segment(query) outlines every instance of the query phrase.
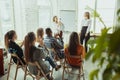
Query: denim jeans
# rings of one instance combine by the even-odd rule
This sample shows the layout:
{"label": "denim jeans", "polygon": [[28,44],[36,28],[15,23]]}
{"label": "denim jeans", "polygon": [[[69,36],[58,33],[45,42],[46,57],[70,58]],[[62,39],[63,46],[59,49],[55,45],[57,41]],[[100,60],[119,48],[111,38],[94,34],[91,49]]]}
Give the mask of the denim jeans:
{"label": "denim jeans", "polygon": [[54,69],[57,65],[50,57],[46,57],[45,60],[49,62],[49,63]]}

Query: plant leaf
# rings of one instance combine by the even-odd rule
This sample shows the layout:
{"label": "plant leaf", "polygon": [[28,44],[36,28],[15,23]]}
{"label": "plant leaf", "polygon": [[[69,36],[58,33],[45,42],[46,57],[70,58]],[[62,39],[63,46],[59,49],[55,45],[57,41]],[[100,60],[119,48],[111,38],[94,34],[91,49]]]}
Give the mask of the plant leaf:
{"label": "plant leaf", "polygon": [[113,80],[120,80],[120,74],[119,73],[115,75],[114,75],[112,79]]}
{"label": "plant leaf", "polygon": [[95,80],[93,79],[97,80],[95,78],[99,79],[98,78],[98,75],[99,69],[96,69],[92,71],[89,76],[90,78],[90,80]]}

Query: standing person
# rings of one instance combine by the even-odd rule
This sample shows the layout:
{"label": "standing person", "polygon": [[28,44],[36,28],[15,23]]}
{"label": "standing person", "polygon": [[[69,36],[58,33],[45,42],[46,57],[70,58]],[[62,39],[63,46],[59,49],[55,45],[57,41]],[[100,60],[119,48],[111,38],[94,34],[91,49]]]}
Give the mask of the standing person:
{"label": "standing person", "polygon": [[90,17],[90,13],[89,12],[85,12],[84,14],[84,18],[81,23],[81,28],[82,26],[80,37],[80,42],[83,46],[83,42],[85,39],[85,49],[87,53],[87,41],[89,40],[90,36],[90,30],[92,21],[91,21]]}
{"label": "standing person", "polygon": [[60,34],[60,31],[64,32],[64,25],[60,20],[59,21],[57,16],[56,15],[55,17],[54,15],[53,20],[54,25],[53,25],[55,29],[55,34]]}
{"label": "standing person", "polygon": [[[70,36],[68,47],[67,45],[65,49],[65,53],[66,55],[77,56],[81,56],[81,58],[84,58],[85,56],[85,51],[84,47],[80,44],[79,36],[76,32],[72,32]],[[67,61],[71,66],[80,67],[81,61],[81,59],[80,58],[76,58],[66,57],[67,59]]]}
{"label": "standing person", "polygon": [[[17,35],[15,31],[13,30],[8,31],[5,35],[5,45],[6,49],[10,52],[9,53],[13,54],[11,53],[16,53],[19,58],[20,58],[23,63],[24,64],[25,64],[23,52],[22,48],[17,44],[16,44],[15,40],[16,42],[17,36]],[[16,64],[17,63],[17,59],[14,57],[13,56],[13,60]],[[20,62],[20,64],[21,64],[21,63]]]}

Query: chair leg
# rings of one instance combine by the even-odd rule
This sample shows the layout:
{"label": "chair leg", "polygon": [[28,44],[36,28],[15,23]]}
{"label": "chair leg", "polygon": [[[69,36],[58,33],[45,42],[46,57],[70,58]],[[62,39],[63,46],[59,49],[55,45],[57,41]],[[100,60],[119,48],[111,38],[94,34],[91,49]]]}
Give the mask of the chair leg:
{"label": "chair leg", "polygon": [[9,80],[10,68],[11,68],[12,58],[10,58],[10,63],[8,64],[9,66],[8,71],[7,80]]}
{"label": "chair leg", "polygon": [[17,62],[16,70],[15,75],[15,76],[14,80],[16,80],[17,76],[18,68],[19,62]]}
{"label": "chair leg", "polygon": [[27,70],[27,66],[25,64],[25,71],[24,76],[24,80],[26,80]]}
{"label": "chair leg", "polygon": [[52,78],[54,68],[52,68],[51,76]]}
{"label": "chair leg", "polygon": [[82,65],[82,70],[83,80],[85,80],[84,72],[83,67]]}
{"label": "chair leg", "polygon": [[79,70],[78,80],[80,80],[81,76],[81,67]]}
{"label": "chair leg", "polygon": [[63,80],[64,80],[64,72],[65,68],[63,67],[62,79]]}

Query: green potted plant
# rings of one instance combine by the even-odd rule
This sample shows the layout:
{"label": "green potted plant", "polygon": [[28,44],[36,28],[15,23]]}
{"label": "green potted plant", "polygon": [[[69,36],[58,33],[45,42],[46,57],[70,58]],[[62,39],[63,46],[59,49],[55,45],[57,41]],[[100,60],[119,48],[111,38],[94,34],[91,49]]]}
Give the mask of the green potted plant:
{"label": "green potted plant", "polygon": [[[120,28],[117,28],[112,34],[108,34],[108,32],[110,28],[106,28],[106,26],[103,21],[100,17],[100,15],[94,10],[90,8],[87,8],[92,11],[96,16],[93,17],[98,17],[101,22],[102,22],[105,27],[105,28],[101,30],[101,36],[93,40],[91,40],[87,43],[91,45],[91,47],[89,51],[86,56],[86,60],[90,59],[91,56],[92,58],[92,63],[96,63],[97,61],[97,65],[98,67],[91,72],[90,71],[89,80],[95,80],[98,79],[98,75],[100,72],[101,68],[103,69],[102,78],[102,80],[120,80]],[[118,16],[120,13],[120,8],[117,13]],[[120,22],[120,17],[118,17],[118,21]],[[104,69],[103,67],[104,65]],[[96,79],[95,78],[96,76]]]}

